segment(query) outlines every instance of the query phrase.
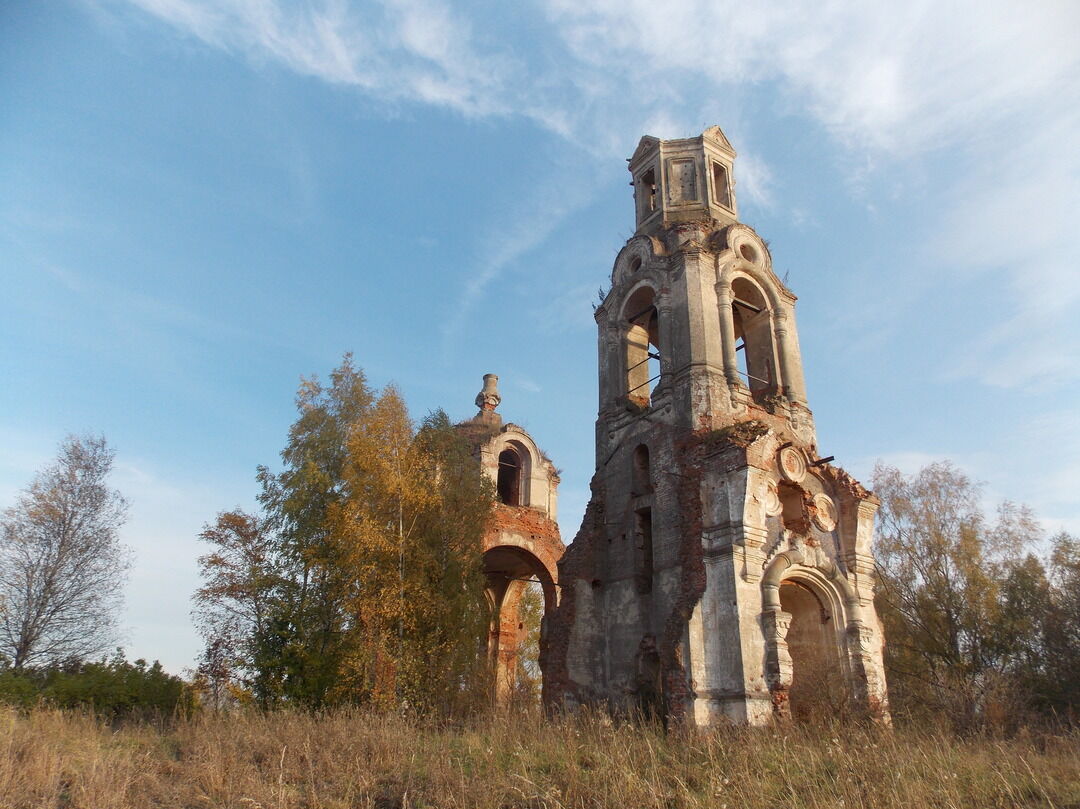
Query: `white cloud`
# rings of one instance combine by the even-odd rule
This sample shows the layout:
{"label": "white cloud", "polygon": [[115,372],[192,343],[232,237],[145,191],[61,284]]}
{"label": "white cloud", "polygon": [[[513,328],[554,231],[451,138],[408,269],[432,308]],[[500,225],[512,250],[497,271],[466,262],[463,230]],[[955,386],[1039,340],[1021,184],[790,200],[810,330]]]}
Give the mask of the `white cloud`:
{"label": "white cloud", "polygon": [[[1065,320],[1080,294],[1072,264],[1078,245],[1070,219],[1080,207],[1080,115],[1080,5],[1066,0],[1020,4],[998,0],[941,4],[933,0],[888,4],[785,0],[767,5],[711,0],[542,0],[500,18],[490,10],[434,0],[316,0],[301,5],[269,0],[128,0],[153,15],[211,45],[334,83],[350,84],[382,102],[432,104],[468,115],[528,117],[594,154],[628,154],[638,133],[686,136],[719,119],[731,133],[746,129],[739,98],[757,83],[775,84],[792,108],[811,115],[849,149],[851,188],[858,195],[877,174],[905,171],[904,162],[956,149],[956,165],[964,164],[937,232],[927,239],[950,264],[944,271],[1005,270],[1017,304],[965,350],[967,373],[993,385],[1013,385],[1080,376],[1080,333]],[[548,235],[552,227],[512,228],[476,271],[462,299],[465,314],[504,267]],[[744,197],[763,207],[773,204],[770,168],[752,149],[752,131],[746,135],[737,171]],[[1029,281],[1033,276],[1055,281],[1057,289]],[[1004,353],[1008,362],[988,362]],[[1020,229],[1023,240],[1008,241]]]}
{"label": "white cloud", "polygon": [[488,115],[502,112],[498,86],[514,61],[507,55],[480,55],[481,49],[473,45],[469,24],[439,0],[390,0],[356,5],[339,0],[297,4],[268,0],[129,0],[132,4],[215,47],[244,55],[256,62],[276,62],[296,72],[333,83],[353,85],[384,101],[413,101],[449,107],[469,115]]}

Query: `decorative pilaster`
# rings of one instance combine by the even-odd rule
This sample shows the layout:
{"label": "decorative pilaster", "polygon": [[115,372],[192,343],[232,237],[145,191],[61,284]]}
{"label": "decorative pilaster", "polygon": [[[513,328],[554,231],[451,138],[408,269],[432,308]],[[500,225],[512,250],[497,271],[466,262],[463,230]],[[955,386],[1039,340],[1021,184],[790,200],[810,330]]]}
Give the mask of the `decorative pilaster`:
{"label": "decorative pilaster", "polygon": [[765,676],[766,684],[772,697],[774,714],[781,718],[790,718],[790,707],[788,701],[788,693],[792,682],[793,672],[792,660],[787,646],[786,639],[791,623],[792,615],[776,608],[765,611],[761,616],[766,645],[766,655]]}

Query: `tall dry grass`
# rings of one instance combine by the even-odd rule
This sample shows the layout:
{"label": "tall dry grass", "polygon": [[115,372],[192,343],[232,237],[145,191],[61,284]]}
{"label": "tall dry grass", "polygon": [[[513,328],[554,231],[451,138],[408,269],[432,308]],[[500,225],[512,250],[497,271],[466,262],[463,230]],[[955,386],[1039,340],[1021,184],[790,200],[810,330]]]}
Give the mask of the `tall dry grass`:
{"label": "tall dry grass", "polygon": [[730,807],[950,808],[955,807],[1080,807],[1080,736],[1041,735],[1009,740],[960,739],[941,732],[799,725],[761,729],[728,728],[706,733],[617,724],[589,715],[552,721],[527,712],[444,726],[362,711],[340,711],[323,715],[276,713],[207,714],[165,726],[134,724],[115,729],[89,716],[44,709],[22,714],[0,707],[0,807],[64,807],[94,809],[164,807],[259,809],[373,807],[532,807]]}

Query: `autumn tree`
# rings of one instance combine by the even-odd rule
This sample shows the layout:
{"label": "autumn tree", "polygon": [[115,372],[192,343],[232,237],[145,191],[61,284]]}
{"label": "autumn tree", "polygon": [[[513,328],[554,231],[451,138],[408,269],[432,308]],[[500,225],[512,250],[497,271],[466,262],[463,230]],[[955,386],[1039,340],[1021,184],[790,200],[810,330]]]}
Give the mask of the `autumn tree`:
{"label": "autumn tree", "polygon": [[339,367],[332,372],[327,386],[314,377],[303,379],[295,399],[299,415],[289,431],[287,444],[280,455],[284,466],[278,474],[260,466],[257,477],[263,489],[259,497],[267,530],[273,531],[280,579],[266,635],[260,639],[263,677],[267,684],[276,683],[279,698],[313,707],[324,705],[331,689],[337,685],[342,660],[346,598],[352,583],[341,562],[342,543],[333,535],[330,514],[345,495],[344,469],[348,455],[347,443],[351,430],[369,414],[374,397],[363,373],[347,354]]}
{"label": "autumn tree", "polygon": [[[1005,501],[993,520],[986,517],[980,504],[981,488],[950,463],[933,463],[909,478],[892,467],[878,465],[874,473],[874,489],[882,501],[877,524],[876,553],[879,565],[878,607],[886,628],[886,655],[891,699],[898,712],[942,711],[961,728],[1004,722],[1021,708],[1033,705],[1051,662],[1052,611],[1066,609],[1067,562],[1058,575],[1061,582],[1055,591],[1036,553],[1043,534],[1031,510]],[[1058,559],[1069,559],[1074,545],[1058,540]],[[1063,637],[1057,644],[1064,655],[1069,643]]]}
{"label": "autumn tree", "polygon": [[1029,690],[1038,709],[1056,719],[1075,722],[1080,721],[1080,615],[1080,540],[1062,531],[1051,540],[1051,554],[1045,586],[1039,586],[1039,596],[1035,601],[1043,616],[1038,648],[1028,659],[1024,672]]}
{"label": "autumn tree", "polygon": [[212,551],[198,558],[198,567],[205,584],[195,592],[193,618],[206,643],[198,670],[215,706],[226,702],[225,686],[235,672],[261,705],[268,707],[279,692],[273,679],[271,660],[264,660],[272,617],[277,609],[280,590],[284,582],[279,559],[278,539],[259,516],[236,510],[219,514],[214,524],[205,526],[199,538],[213,546]]}
{"label": "autumn tree", "polygon": [[334,535],[341,543],[341,560],[354,585],[348,597],[348,654],[343,669],[344,683],[354,695],[381,705],[406,704],[422,709],[453,710],[460,701],[469,701],[481,690],[482,646],[488,619],[481,568],[482,539],[492,501],[491,487],[443,412],[436,412],[415,431],[399,392],[390,386],[379,395],[366,419],[356,423],[350,434],[344,480],[347,494],[333,512]]}
{"label": "autumn tree", "polygon": [[84,659],[107,650],[115,639],[117,618],[122,602],[122,587],[129,564],[128,550],[118,540],[118,532],[125,519],[127,504],[121,494],[107,485],[115,456],[103,437],[67,437],[61,444],[55,461],[40,472],[0,518],[0,656],[6,657],[15,670]]}
{"label": "autumn tree", "polygon": [[201,534],[214,548],[200,562],[205,583],[196,594],[196,613],[207,639],[207,676],[231,665],[260,704],[291,703],[314,707],[341,702],[407,705],[423,710],[451,711],[477,687],[482,644],[488,621],[481,571],[481,541],[493,498],[489,482],[444,413],[432,414],[416,429],[398,392],[391,386],[376,395],[348,355],[325,387],[315,378],[303,380],[297,397],[298,417],[289,432],[280,473],[259,467],[261,516],[227,512]]}

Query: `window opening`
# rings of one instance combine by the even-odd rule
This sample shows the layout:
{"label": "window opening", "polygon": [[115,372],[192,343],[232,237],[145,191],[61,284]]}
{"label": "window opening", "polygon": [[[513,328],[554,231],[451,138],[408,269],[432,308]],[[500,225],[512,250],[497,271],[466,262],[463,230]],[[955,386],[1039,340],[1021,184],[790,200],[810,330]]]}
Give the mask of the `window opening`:
{"label": "window opening", "polygon": [[648,446],[640,445],[633,452],[633,485],[632,494],[641,495],[652,491],[649,453]]}
{"label": "window opening", "polygon": [[641,404],[650,403],[654,383],[661,378],[661,353],[659,343],[659,318],[654,302],[654,291],[646,286],[636,292],[626,304],[626,311],[631,313],[626,319],[626,334],[625,339],[627,378],[627,396]]}
{"label": "window opening", "polygon": [[730,209],[731,205],[730,189],[729,185],[727,168],[723,165],[719,163],[713,162],[712,165],[714,199],[718,204]]}
{"label": "window opening", "polygon": [[656,209],[656,187],[655,170],[651,168],[639,176],[635,189],[636,193],[639,223],[649,217]]}
{"label": "window opening", "polygon": [[517,506],[521,505],[521,491],[522,463],[519,455],[513,448],[507,448],[500,453],[498,460],[497,492],[500,500],[504,505]]}
{"label": "window opening", "polygon": [[748,388],[755,396],[769,392],[776,387],[773,356],[773,339],[770,314],[761,291],[745,278],[738,278],[732,285],[734,296],[731,304],[738,372],[746,379]]}

